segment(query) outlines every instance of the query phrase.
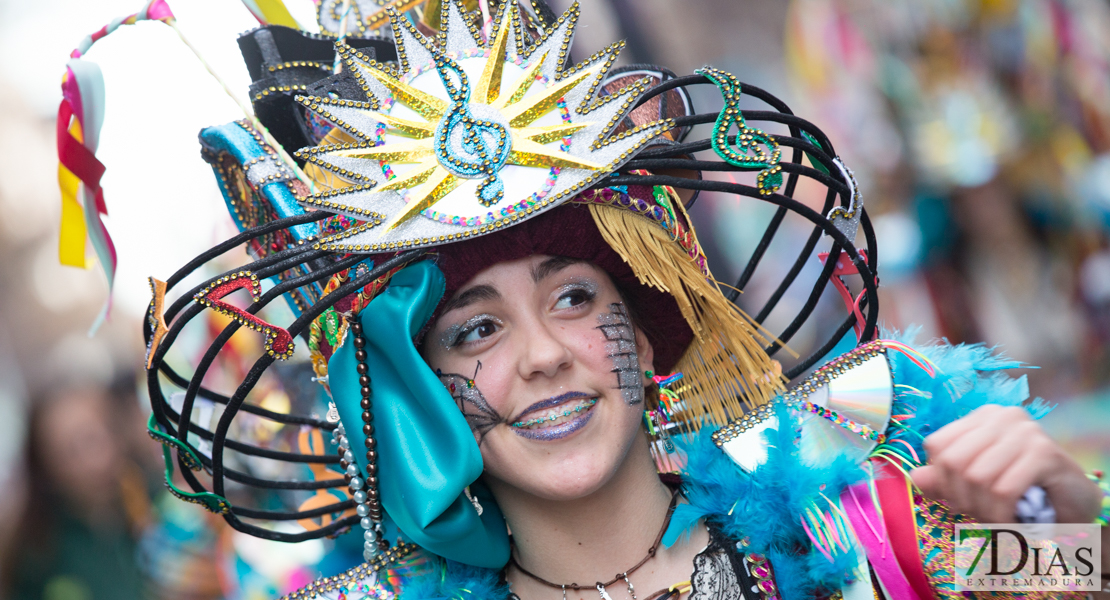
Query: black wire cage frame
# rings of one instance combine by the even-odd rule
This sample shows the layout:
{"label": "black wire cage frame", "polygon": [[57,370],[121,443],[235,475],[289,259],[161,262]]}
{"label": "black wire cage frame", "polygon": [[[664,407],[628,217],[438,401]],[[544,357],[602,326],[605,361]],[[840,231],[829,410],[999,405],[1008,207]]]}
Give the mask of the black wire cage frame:
{"label": "black wire cage frame", "polygon": [[[247,269],[260,279],[275,277],[279,282],[244,310],[253,315],[287,292],[317,284],[367,259],[365,255],[343,254],[313,248],[312,239],[297,244],[211,278],[182,293],[163,313],[168,329],[150,357],[147,383],[157,438],[177,450],[176,462],[191,493],[177,491],[167,474],[167,485],[184,498],[213,495],[223,501],[219,510],[232,528],[265,539],[294,542],[336,535],[358,523],[359,516],[342,517],[314,530],[297,533],[276,531],[249,521],[291,521],[339,514],[356,506],[350,499],[307,511],[265,509],[234,505],[225,500],[229,482],[257,490],[314,490],[346,487],[345,480],[283,480],[260,477],[227,466],[228,452],[291,463],[332,465],[340,463],[339,455],[285,452],[229,437],[232,422],[241,411],[283,425],[314,427],[327,432],[336,428],[334,423],[311,416],[273,412],[247,399],[276,357],[263,352],[230,396],[201,385],[223,348],[243,325],[233,320],[215,337],[191,373],[183,375],[166,363],[166,355],[185,326],[207,308],[193,298],[206,287]],[[852,208],[854,187],[834,161],[837,156],[830,141],[816,126],[793,114],[787,105],[767,91],[741,83],[743,93],[760,101],[766,109],[741,111],[746,122],[779,124],[788,130],[788,135],[770,135],[781,147],[790,149],[790,160],[779,160],[785,178],[780,190],[766,195],[754,186],[725,181],[629,173],[634,170],[755,171],[720,160],[693,157],[712,148],[708,138],[646,148],[594,188],[624,185],[665,185],[687,190],[717,192],[756,199],[775,205],[776,210],[735,285],[724,293],[733,303],[749,283],[789,212],[808,221],[812,229],[793,263],[753,319],[761,325],[796,280],[824,237],[832,238],[829,253],[800,310],[765,350],[774,357],[808,320],[835,275],[834,268],[843,252],[857,269],[862,296],[858,304],[864,318],[858,339],[864,343],[875,336],[878,313],[876,262],[878,257],[874,230],[864,209],[858,223],[865,242],[864,252],[826,217],[835,207]],[[309,325],[337,301],[364,288],[391,270],[421,259],[428,251],[417,249],[399,254],[350,279],[309,306],[285,328],[291,336],[307,339]],[[275,220],[247,229],[188,262],[166,281],[166,291],[174,290],[185,278],[217,258],[253,240],[332,216],[327,211],[315,211]],[[829,352],[857,323],[856,312],[850,311],[827,339],[783,374],[795,380]],[[716,84],[703,74],[672,78],[646,91],[636,106],[669,91]],[[823,205],[819,212],[794,197],[799,181],[804,176],[827,188]],[[198,397],[224,406],[216,426],[211,430],[190,419]],[[676,129],[716,122],[718,112],[703,112],[676,118]],[[166,397],[166,385],[185,391],[180,410],[175,410]],[[211,445],[209,454],[202,453],[188,440],[189,433]],[[155,329],[146,320],[143,335],[149,345]],[[210,488],[197,476],[200,469],[208,473]],[[804,157],[822,169],[802,164]]]}

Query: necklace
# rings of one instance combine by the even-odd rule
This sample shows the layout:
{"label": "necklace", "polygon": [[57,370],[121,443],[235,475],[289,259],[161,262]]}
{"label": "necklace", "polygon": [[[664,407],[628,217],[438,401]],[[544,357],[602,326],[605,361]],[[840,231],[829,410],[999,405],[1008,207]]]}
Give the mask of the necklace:
{"label": "necklace", "polygon": [[510,555],[510,564],[530,578],[546,586],[557,589],[561,589],[565,600],[567,590],[579,591],[591,587],[595,587],[600,595],[601,600],[612,600],[605,588],[623,580],[626,585],[632,600],[637,600],[634,589],[628,578],[629,574],[633,573],[655,556],[662,539],[669,525],[677,503],[679,490],[675,489],[670,500],[663,524],[651,546],[644,557],[637,564],[623,572],[616,575],[608,582],[597,582],[592,586],[583,586],[577,583],[561,584],[555,583],[542,578],[527,570],[517,562],[515,556]]}

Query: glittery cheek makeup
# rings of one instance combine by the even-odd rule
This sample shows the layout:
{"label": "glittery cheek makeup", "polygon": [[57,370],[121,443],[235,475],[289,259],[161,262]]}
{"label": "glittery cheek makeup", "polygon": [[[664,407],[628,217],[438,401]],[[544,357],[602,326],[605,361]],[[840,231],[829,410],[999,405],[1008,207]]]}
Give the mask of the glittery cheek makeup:
{"label": "glittery cheek makeup", "polygon": [[613,370],[617,378],[617,386],[621,391],[623,399],[630,407],[643,403],[643,388],[635,342],[635,336],[627,310],[623,303],[612,303],[609,312],[598,316],[599,324],[597,328],[601,331],[606,341],[606,354],[613,362]]}

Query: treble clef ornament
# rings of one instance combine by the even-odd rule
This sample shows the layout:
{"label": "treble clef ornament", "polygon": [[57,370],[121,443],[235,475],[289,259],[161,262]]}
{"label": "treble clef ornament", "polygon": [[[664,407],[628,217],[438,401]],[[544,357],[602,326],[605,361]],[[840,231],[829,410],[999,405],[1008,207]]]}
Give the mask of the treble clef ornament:
{"label": "treble clef ornament", "polygon": [[504,185],[499,173],[510,155],[512,145],[507,123],[498,110],[485,104],[470,104],[471,91],[466,74],[455,61],[445,56],[436,56],[436,68],[452,102],[450,107],[436,128],[433,146],[436,158],[443,167],[456,176],[468,179],[482,179],[477,191],[478,201],[488,207],[498,203],[504,196]]}

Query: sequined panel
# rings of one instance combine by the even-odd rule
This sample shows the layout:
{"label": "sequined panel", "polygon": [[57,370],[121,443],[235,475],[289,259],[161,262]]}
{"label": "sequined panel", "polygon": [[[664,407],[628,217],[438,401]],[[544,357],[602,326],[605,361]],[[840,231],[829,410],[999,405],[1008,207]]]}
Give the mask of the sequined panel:
{"label": "sequined panel", "polygon": [[966,516],[952,511],[943,503],[930,500],[914,492],[914,504],[919,548],[925,572],[936,593],[938,600],[963,600],[967,598],[993,598],[1035,600],[1082,600],[1087,597],[1084,593],[1052,591],[1031,593],[1013,592],[991,592],[963,593],[956,591],[954,567],[955,528],[957,524],[971,522]]}

